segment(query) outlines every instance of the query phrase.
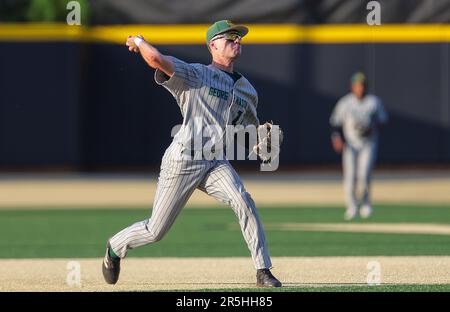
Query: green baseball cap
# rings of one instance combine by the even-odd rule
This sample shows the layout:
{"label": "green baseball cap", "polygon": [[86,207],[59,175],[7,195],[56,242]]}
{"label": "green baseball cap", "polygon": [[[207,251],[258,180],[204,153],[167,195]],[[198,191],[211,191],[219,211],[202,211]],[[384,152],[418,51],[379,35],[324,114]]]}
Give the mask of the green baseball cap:
{"label": "green baseball cap", "polygon": [[362,72],[355,72],[351,77],[351,82],[352,84],[357,83],[366,83],[367,81],[365,74]]}
{"label": "green baseball cap", "polygon": [[216,22],[209,27],[206,36],[206,44],[208,45],[211,39],[217,35],[225,33],[231,31],[235,31],[242,37],[244,37],[248,32],[249,31],[247,27],[242,25],[236,25],[231,22],[232,21],[226,20],[222,20]]}

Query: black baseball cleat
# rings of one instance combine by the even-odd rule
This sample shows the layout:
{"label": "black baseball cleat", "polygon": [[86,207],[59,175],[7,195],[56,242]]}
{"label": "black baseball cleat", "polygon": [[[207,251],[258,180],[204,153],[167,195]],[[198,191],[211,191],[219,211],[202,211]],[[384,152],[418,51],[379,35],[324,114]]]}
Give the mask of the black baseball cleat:
{"label": "black baseball cleat", "polygon": [[273,276],[269,269],[258,269],[257,272],[256,276],[257,280],[257,287],[281,287],[282,283],[277,279]]}
{"label": "black baseball cleat", "polygon": [[111,247],[110,244],[109,240],[108,240],[106,248],[106,252],[102,265],[102,270],[105,281],[109,284],[114,284],[118,281],[120,270],[120,258],[116,259],[114,259],[109,255],[109,251]]}

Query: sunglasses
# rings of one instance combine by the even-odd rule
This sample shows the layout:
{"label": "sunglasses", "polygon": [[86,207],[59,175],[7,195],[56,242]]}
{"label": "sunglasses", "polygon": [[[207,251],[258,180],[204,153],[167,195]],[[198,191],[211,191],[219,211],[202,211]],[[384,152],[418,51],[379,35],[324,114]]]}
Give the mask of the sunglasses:
{"label": "sunglasses", "polygon": [[212,39],[212,41],[223,38],[227,40],[227,41],[231,41],[233,42],[237,39],[242,40],[242,36],[236,33],[226,33]]}

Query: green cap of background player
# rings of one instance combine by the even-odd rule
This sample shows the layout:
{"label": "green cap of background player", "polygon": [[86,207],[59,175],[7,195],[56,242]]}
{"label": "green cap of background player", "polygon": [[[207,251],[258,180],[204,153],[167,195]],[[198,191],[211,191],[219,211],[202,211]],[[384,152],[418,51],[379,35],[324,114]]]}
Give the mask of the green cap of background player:
{"label": "green cap of background player", "polygon": [[231,22],[227,20],[222,20],[216,22],[208,28],[208,30],[206,36],[206,44],[208,45],[211,39],[216,36],[230,31],[235,31],[242,37],[243,37],[248,33],[248,29],[246,26],[240,25],[236,25]]}
{"label": "green cap of background player", "polygon": [[352,84],[357,83],[361,83],[365,84],[367,81],[365,74],[362,72],[355,72],[351,77],[351,82]]}

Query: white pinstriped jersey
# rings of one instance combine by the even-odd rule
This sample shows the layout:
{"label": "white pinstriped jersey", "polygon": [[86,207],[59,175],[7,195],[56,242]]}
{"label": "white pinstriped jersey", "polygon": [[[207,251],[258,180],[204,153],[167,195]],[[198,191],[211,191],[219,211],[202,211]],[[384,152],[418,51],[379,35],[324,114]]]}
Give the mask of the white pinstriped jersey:
{"label": "white pinstriped jersey", "polygon": [[366,142],[370,141],[376,143],[378,136],[378,131],[377,127],[378,123],[383,123],[387,122],[388,116],[380,99],[374,95],[367,95],[360,101],[353,93],[349,93],[339,100],[334,109],[330,119],[330,124],[335,127],[342,127],[344,136],[347,143],[354,147],[359,148]]}
{"label": "white pinstriped jersey", "polygon": [[[256,113],[256,108],[258,99],[256,91],[244,76],[235,81],[226,73],[210,65],[188,64],[173,57],[175,69],[173,76],[169,78],[158,69],[155,74],[155,81],[171,92],[180,107],[184,123],[163,156],[151,218],[131,225],[113,236],[110,240],[111,248],[118,257],[123,258],[127,255],[128,250],[159,241],[168,231],[194,191],[198,189],[232,207],[238,219],[244,238],[251,253],[255,269],[268,269],[272,266],[267,247],[264,231],[257,212],[255,203],[245,188],[239,176],[227,159],[203,157],[197,160],[197,147],[193,160],[186,156],[185,150],[191,149],[192,138],[196,129],[195,124],[199,123],[206,127],[217,126],[223,132],[226,127],[231,124],[246,126],[252,124],[258,127],[259,123]],[[219,134],[211,139],[222,147],[222,138]]]}
{"label": "white pinstriped jersey", "polygon": [[[226,125],[259,125],[256,109],[258,102],[257,92],[245,77],[241,76],[236,82],[226,73],[212,65],[194,64],[189,64],[176,58],[171,57],[175,68],[173,76],[169,77],[159,70],[155,71],[155,81],[166,88],[175,98],[181,110],[183,121],[181,128],[173,140],[182,143],[185,148],[199,150],[203,148],[208,140],[211,145],[222,146]],[[213,129],[212,125],[218,130],[203,134],[204,138],[201,146],[195,142],[197,146],[193,145],[194,132],[207,127]]]}

